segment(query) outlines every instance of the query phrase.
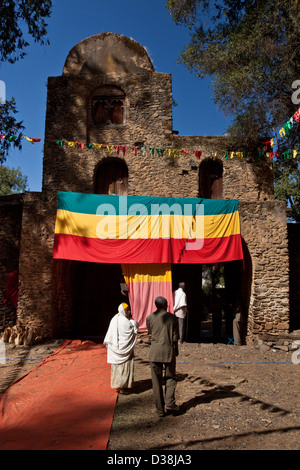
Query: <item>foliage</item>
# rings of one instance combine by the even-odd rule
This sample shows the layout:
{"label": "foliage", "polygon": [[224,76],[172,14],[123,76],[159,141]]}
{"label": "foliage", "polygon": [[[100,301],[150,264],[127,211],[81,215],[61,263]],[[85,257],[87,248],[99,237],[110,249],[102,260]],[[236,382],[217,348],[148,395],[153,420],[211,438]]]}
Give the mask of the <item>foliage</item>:
{"label": "foliage", "polygon": [[24,127],[21,121],[19,122],[16,120],[15,115],[17,112],[15,100],[13,97],[10,101],[6,101],[6,103],[0,105],[0,134],[3,135],[16,136],[16,140],[2,139],[0,141],[0,165],[5,161],[12,144],[16,148],[21,149],[21,145],[22,131]]}
{"label": "foliage", "polygon": [[[300,2],[296,0],[168,0],[166,4],[176,23],[185,25],[190,31],[190,41],[180,54],[179,61],[187,66],[199,78],[212,77],[213,101],[225,112],[233,118],[228,130],[228,145],[231,150],[246,150],[257,154],[259,144],[274,137],[278,131],[295,112],[299,108],[300,102],[293,102],[292,97],[295,92],[293,85],[298,79],[300,84]],[[292,208],[293,217],[299,221],[300,216],[299,203],[300,188],[299,181],[299,165],[279,162],[275,162],[275,191],[277,199],[285,198]],[[279,151],[296,148],[299,143],[299,125],[295,132],[291,132],[287,138],[279,140]]]}
{"label": "foliage", "polygon": [[275,198],[283,201],[287,201],[290,210],[289,217],[291,220],[300,223],[300,179],[299,164],[295,159],[291,159],[284,161],[279,161],[274,167],[275,189]]}
{"label": "foliage", "polygon": [[26,55],[24,49],[30,45],[25,38],[23,32],[24,24],[27,25],[28,33],[35,41],[41,44],[48,44],[49,42],[45,37],[47,33],[47,25],[44,19],[51,16],[52,0],[46,0],[42,1],[36,0],[2,0],[0,7],[1,26],[0,35],[0,60],[3,61],[13,63],[22,58]]}
{"label": "foliage", "polygon": [[27,177],[22,174],[20,168],[15,169],[11,169],[5,166],[0,166],[0,196],[13,194],[23,192],[27,189]]}
{"label": "foliage", "polygon": [[[25,37],[31,37],[36,42],[42,45],[50,43],[45,37],[47,25],[44,19],[51,16],[52,0],[46,0],[42,1],[36,0],[1,0],[0,7],[1,26],[0,33],[0,61],[5,62],[14,63],[26,55],[25,49],[30,45]],[[15,100],[13,97],[10,101],[0,105],[0,133],[6,135],[15,135],[17,140],[0,139],[0,164],[5,161],[12,145],[16,148],[21,149],[22,145],[21,137],[24,127],[22,123],[17,121],[15,117],[17,112]],[[28,32],[24,32],[26,25]]]}

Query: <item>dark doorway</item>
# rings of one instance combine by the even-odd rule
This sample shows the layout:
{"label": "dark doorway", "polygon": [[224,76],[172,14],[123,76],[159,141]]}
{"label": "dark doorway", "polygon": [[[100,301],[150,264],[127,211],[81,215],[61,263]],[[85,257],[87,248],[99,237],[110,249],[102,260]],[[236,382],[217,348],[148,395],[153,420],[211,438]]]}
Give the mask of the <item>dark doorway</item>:
{"label": "dark doorway", "polygon": [[115,194],[122,195],[128,195],[128,169],[125,161],[120,158],[106,158],[98,165],[96,169],[95,176],[94,193],[99,194],[106,194],[111,195]]}
{"label": "dark doorway", "polygon": [[112,264],[104,264],[80,262],[76,262],[73,286],[73,297],[74,301],[73,314],[73,337],[103,340],[108,328],[110,320],[117,312],[121,300],[120,284],[122,280],[122,273],[120,265]]}
{"label": "dark doorway", "polygon": [[199,171],[199,196],[203,198],[210,199],[222,199],[223,195],[223,167],[222,163],[218,160],[208,158],[203,161],[200,166]]}
{"label": "dark doorway", "polygon": [[74,339],[89,339],[102,342],[105,335],[111,319],[118,311],[118,306],[123,300],[120,289],[120,284],[123,279],[121,265],[90,263],[67,260],[54,260],[53,265],[53,328],[55,337],[66,337]]}
{"label": "dark doorway", "polygon": [[201,342],[224,342],[226,339],[225,327],[226,321],[225,313],[226,301],[226,293],[224,273],[224,263],[219,263],[217,264],[206,264],[202,265],[201,307],[201,327],[200,338]]}
{"label": "dark doorway", "polygon": [[188,311],[186,319],[186,340],[192,342],[199,342],[200,337],[201,317],[201,294],[202,272],[202,265],[196,264],[172,264],[172,284],[173,292],[177,289],[180,282],[185,282],[186,286],[186,291],[188,306]]}
{"label": "dark doorway", "polygon": [[243,322],[242,343],[245,344],[247,329],[248,312],[250,299],[252,279],[252,268],[251,259],[245,243],[243,241],[244,260],[207,265],[189,264],[176,264],[172,265],[172,277],[173,291],[177,290],[179,282],[185,282],[188,306],[188,313],[186,319],[186,341],[200,343],[204,342],[209,343],[220,343],[232,344],[233,330],[233,310],[236,300],[241,300],[243,307]]}
{"label": "dark doorway", "polygon": [[300,249],[299,245],[300,235],[300,224],[288,223],[288,229],[289,263],[289,271],[290,293],[290,331],[299,330],[300,328]]}

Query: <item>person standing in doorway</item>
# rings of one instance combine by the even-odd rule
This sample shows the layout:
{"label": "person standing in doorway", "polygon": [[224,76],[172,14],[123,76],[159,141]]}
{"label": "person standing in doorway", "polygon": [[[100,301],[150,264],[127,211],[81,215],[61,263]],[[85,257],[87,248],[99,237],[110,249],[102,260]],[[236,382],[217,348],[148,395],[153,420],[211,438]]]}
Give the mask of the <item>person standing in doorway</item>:
{"label": "person standing in doorway", "polygon": [[179,342],[183,342],[185,338],[185,328],[187,308],[187,297],[185,291],[185,283],[180,281],[178,289],[175,291],[174,300],[174,313],[178,319],[179,329]]}
{"label": "person standing in doorway", "polygon": [[[175,391],[177,382],[176,377],[176,357],[178,354],[178,321],[175,315],[167,311],[167,300],[163,297],[158,297],[155,299],[156,311],[147,316],[146,323],[148,331],[151,336],[150,357],[151,374],[155,405],[159,417],[163,417],[167,413],[174,413],[178,412],[180,408],[176,405],[175,398]],[[163,374],[165,371],[165,398],[163,392]]]}

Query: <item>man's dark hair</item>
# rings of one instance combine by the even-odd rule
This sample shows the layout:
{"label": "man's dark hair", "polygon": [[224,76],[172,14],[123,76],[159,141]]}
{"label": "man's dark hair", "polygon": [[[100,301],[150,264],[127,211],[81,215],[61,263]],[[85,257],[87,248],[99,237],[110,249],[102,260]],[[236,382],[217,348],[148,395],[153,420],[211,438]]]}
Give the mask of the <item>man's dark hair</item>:
{"label": "man's dark hair", "polygon": [[155,304],[158,310],[159,309],[163,309],[167,310],[168,303],[166,299],[164,297],[160,296],[155,299]]}

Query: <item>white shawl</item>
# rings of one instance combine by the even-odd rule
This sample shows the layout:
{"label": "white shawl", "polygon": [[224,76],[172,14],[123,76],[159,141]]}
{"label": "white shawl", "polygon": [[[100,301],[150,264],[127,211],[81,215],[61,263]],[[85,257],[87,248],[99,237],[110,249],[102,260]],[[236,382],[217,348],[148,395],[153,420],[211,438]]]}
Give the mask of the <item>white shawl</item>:
{"label": "white shawl", "polygon": [[125,362],[131,357],[136,341],[138,329],[138,323],[132,319],[130,321],[126,316],[122,303],[118,308],[118,313],[112,318],[103,343],[107,348],[107,362],[113,364],[120,364]]}

